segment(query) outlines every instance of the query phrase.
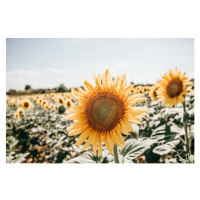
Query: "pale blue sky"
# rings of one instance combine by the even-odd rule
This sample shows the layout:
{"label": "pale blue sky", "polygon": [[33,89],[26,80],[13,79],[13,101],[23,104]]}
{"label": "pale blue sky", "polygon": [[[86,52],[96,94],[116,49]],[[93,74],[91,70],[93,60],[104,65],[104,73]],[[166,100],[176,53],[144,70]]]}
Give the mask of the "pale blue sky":
{"label": "pale blue sky", "polygon": [[102,73],[108,68],[110,69],[111,76],[123,75],[125,72],[127,75],[127,83],[134,82],[135,84],[140,83],[156,83],[168,69],[177,67],[182,72],[186,72],[188,77],[193,78],[194,76],[194,39],[7,39],[6,43],[7,67],[7,90],[12,89],[23,90],[26,83],[29,84],[34,88],[48,88],[57,87],[60,83],[64,83],[66,87],[71,87],[83,85],[84,78],[93,83],[93,73],[97,74]]}

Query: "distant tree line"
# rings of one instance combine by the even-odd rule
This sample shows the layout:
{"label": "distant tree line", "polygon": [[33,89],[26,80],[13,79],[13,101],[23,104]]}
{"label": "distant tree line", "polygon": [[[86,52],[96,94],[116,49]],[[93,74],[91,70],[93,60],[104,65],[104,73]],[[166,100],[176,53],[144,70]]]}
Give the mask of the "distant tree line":
{"label": "distant tree line", "polygon": [[51,88],[41,89],[43,88],[37,89],[32,89],[31,85],[27,84],[26,83],[24,90],[25,91],[18,91],[14,89],[11,89],[5,94],[10,95],[19,95],[32,94],[36,94],[40,93],[38,94],[49,93],[54,93],[58,92],[56,93],[63,92],[71,92],[71,88],[67,88],[64,84],[61,84],[57,87],[50,89]]}

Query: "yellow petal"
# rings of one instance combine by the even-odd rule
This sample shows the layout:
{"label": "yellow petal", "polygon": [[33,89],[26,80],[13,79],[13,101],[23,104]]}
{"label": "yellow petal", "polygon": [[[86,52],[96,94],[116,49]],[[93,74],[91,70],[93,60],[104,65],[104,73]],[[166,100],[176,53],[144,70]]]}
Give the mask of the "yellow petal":
{"label": "yellow petal", "polygon": [[71,126],[70,124],[69,128],[68,126],[66,130],[69,131],[75,128],[73,123]]}
{"label": "yellow petal", "polygon": [[82,148],[83,149],[87,148],[91,143],[93,143],[94,140],[97,135],[96,131],[93,132],[92,131],[87,141]]}
{"label": "yellow petal", "polygon": [[78,146],[84,142],[90,134],[91,132],[91,131],[89,128],[88,130],[83,132],[80,136],[78,140],[75,144],[77,146]]}
{"label": "yellow petal", "polygon": [[78,129],[75,129],[71,130],[73,131],[69,131],[71,132],[67,135],[70,136],[78,135],[84,130],[80,129],[76,130]]}
{"label": "yellow petal", "polygon": [[96,156],[97,147],[98,137],[96,137],[93,142],[93,154]]}

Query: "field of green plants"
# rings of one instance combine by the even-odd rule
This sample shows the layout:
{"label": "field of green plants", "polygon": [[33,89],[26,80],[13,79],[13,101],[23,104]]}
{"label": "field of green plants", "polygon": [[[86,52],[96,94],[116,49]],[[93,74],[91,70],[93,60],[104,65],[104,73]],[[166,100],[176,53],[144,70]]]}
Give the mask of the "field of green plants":
{"label": "field of green plants", "polygon": [[[84,150],[80,150],[83,145],[77,146],[74,145],[79,138],[76,136],[68,136],[67,127],[74,122],[64,117],[65,113],[68,108],[63,105],[57,104],[58,109],[47,109],[42,105],[36,103],[32,97],[30,96],[31,108],[24,110],[22,117],[16,117],[15,112],[19,106],[19,102],[11,104],[7,100],[6,121],[6,162],[9,163],[114,163],[114,156],[110,154],[104,144],[102,147],[102,153],[100,157],[94,156],[91,146]],[[131,132],[128,136],[123,134],[123,138],[125,141],[125,147],[119,147],[119,159],[121,163],[194,163],[194,95],[191,94],[185,98],[186,112],[184,112],[182,104],[169,108],[164,107],[160,102],[152,100],[146,92],[145,96],[149,99],[145,102],[137,104],[141,105],[149,109],[147,116],[143,117],[141,126],[133,124],[134,132]],[[187,120],[187,130],[189,143],[187,148],[185,136],[184,120]],[[49,102],[52,100],[46,98]]]}

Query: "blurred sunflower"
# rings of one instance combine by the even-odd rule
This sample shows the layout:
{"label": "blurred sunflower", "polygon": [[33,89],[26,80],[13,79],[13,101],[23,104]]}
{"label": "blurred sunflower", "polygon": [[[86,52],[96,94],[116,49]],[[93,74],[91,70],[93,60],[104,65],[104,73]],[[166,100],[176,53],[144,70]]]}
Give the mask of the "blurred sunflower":
{"label": "blurred sunflower", "polygon": [[65,104],[64,103],[64,101],[62,97],[60,97],[62,96],[58,97],[58,103],[61,105]]}
{"label": "blurred sunflower", "polygon": [[65,105],[68,109],[69,108],[72,106],[72,103],[70,99],[69,99],[65,101]]}
{"label": "blurred sunflower", "polygon": [[39,98],[36,103],[39,105],[43,104],[42,103],[42,98]]}
{"label": "blurred sunflower", "polygon": [[74,98],[71,98],[71,102],[75,102]]}
{"label": "blurred sunflower", "polygon": [[37,98],[35,96],[33,99],[34,104],[35,103],[37,102]]}
{"label": "blurred sunflower", "polygon": [[187,95],[187,91],[186,87],[190,84],[191,84],[188,79],[185,75],[187,73],[181,74],[175,67],[175,73],[173,70],[169,70],[162,78],[163,78],[159,83],[160,87],[161,88],[157,90],[158,97],[164,104],[165,105],[171,107],[175,105],[179,102],[181,103],[185,101],[184,98],[185,95]]}
{"label": "blurred sunflower", "polygon": [[156,84],[152,86],[150,90],[149,94],[152,100],[157,101],[158,101],[159,97],[158,99],[157,91],[159,88],[160,87],[159,84]]}
{"label": "blurred sunflower", "polygon": [[98,144],[98,158],[102,152],[102,148],[101,143],[104,142],[107,148],[112,155],[113,153],[113,148],[115,143],[121,147],[125,145],[121,132],[122,133],[129,136],[129,133],[134,131],[130,123],[141,124],[140,118],[146,115],[145,111],[149,110],[143,107],[130,107],[138,102],[142,102],[148,99],[140,97],[144,95],[129,95],[133,85],[125,86],[126,82],[126,76],[125,74],[119,78],[119,75],[113,80],[107,69],[104,73],[101,80],[100,73],[96,78],[95,74],[94,76],[96,87],[91,84],[85,80],[84,83],[84,90],[77,86],[77,91],[72,88],[72,93],[74,97],[78,100],[78,105],[75,105],[68,109],[67,113],[74,113],[71,115],[66,116],[67,119],[72,120],[78,120],[73,124],[67,128],[68,132],[70,130],[69,136],[77,135],[81,134],[76,144],[77,146],[81,144],[88,138],[88,139],[81,149],[87,148],[91,143],[93,146],[93,152],[95,156]]}
{"label": "blurred sunflower", "polygon": [[47,102],[44,106],[45,110],[49,110],[49,106]]}
{"label": "blurred sunflower", "polygon": [[55,101],[55,97],[52,97],[51,99],[54,103]]}
{"label": "blurred sunflower", "polygon": [[49,106],[52,111],[54,109],[54,105],[51,103],[50,102]]}
{"label": "blurred sunflower", "polygon": [[44,106],[45,106],[45,104],[49,103],[45,100],[42,100],[41,104]]}
{"label": "blurred sunflower", "polygon": [[139,94],[143,94],[144,93],[144,89],[145,88],[142,87],[138,88],[137,93]]}
{"label": "blurred sunflower", "polygon": [[15,111],[14,116],[17,120],[19,118],[19,114],[16,112]]}
{"label": "blurred sunflower", "polygon": [[24,109],[28,109],[32,107],[32,105],[30,101],[29,100],[25,100],[22,102],[22,106]]}
{"label": "blurred sunflower", "polygon": [[22,117],[24,114],[24,110],[20,107],[19,107],[16,112],[19,116],[20,117]]}
{"label": "blurred sunflower", "polygon": [[56,112],[57,108],[57,107],[58,106],[54,105],[54,109]]}
{"label": "blurred sunflower", "polygon": [[14,106],[14,100],[12,98],[9,102],[10,107],[11,106]]}

